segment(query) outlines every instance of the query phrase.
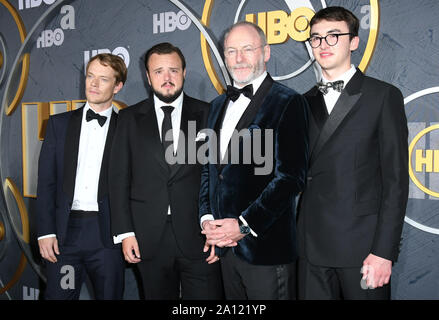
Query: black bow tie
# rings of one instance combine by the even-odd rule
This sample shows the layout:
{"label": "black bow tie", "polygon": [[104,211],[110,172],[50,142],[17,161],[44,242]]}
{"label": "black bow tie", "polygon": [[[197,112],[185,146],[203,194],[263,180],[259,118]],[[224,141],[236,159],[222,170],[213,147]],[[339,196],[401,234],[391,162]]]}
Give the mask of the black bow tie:
{"label": "black bow tie", "polygon": [[250,99],[253,97],[253,88],[252,84],[250,84],[240,89],[239,89],[233,86],[228,85],[227,88],[226,94],[228,98],[234,102],[235,101],[239,98],[240,94],[245,94],[243,95]]}
{"label": "black bow tie", "polygon": [[344,86],[344,82],[343,80],[339,80],[337,81],[324,83],[322,82],[318,82],[317,84],[318,90],[322,92],[324,95],[328,93],[329,88],[333,88],[333,90],[340,92],[343,90]]}
{"label": "black bow tie", "polygon": [[107,117],[105,116],[100,115],[94,112],[93,110],[89,109],[88,110],[86,114],[86,121],[88,122],[94,119],[96,119],[101,127],[105,124]]}

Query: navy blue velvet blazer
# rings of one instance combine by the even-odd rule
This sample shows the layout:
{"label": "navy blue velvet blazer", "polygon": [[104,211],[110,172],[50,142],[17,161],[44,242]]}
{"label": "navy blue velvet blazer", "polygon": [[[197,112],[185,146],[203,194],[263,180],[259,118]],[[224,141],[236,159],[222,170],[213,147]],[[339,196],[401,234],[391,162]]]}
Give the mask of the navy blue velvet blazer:
{"label": "navy blue velvet blazer", "polygon": [[[256,93],[239,122],[235,130],[248,130],[248,136],[242,135],[239,139],[239,163],[218,164],[210,160],[203,168],[200,193],[199,215],[212,214],[215,219],[230,218],[238,218],[241,214],[258,237],[249,234],[239,241],[237,246],[232,248],[235,254],[249,263],[259,265],[271,265],[292,263],[297,257],[295,210],[295,198],[303,189],[305,184],[308,154],[308,139],[307,134],[308,126],[307,103],[303,96],[288,87],[276,82],[268,75]],[[255,129],[260,129],[262,134],[262,148],[270,158],[273,164],[272,170],[267,174],[256,174],[255,169],[265,166],[252,156],[250,162],[244,162],[243,149],[249,138],[252,142],[256,139]],[[224,93],[212,101],[207,127],[216,131],[218,139],[208,138],[209,152],[217,151],[219,138],[218,132],[222,122],[224,111],[229,101]],[[272,152],[264,137],[268,134],[265,129],[272,129]],[[216,252],[221,255],[228,249],[221,249]]]}

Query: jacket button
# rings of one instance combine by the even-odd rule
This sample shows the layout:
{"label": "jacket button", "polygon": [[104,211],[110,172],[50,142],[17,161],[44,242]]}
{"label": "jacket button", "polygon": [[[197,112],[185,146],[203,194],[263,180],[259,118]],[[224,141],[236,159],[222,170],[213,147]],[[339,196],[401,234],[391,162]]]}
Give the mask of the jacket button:
{"label": "jacket button", "polygon": [[222,174],[220,174],[219,177],[220,180],[223,180],[224,178]]}
{"label": "jacket button", "polygon": [[307,178],[308,181],[311,181],[312,179],[311,175],[310,177],[309,175]]}

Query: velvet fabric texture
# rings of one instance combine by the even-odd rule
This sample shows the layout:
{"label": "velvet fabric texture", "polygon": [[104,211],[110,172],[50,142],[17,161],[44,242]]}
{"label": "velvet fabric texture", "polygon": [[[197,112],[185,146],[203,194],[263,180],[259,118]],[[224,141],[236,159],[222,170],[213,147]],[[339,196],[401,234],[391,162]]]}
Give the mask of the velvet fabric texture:
{"label": "velvet fabric texture", "polygon": [[[295,211],[295,198],[304,189],[308,156],[308,140],[307,133],[308,127],[307,102],[302,96],[293,90],[273,81],[268,75],[247,108],[241,119],[249,118],[248,113],[254,113],[253,117],[238,123],[237,130],[247,130],[248,134],[241,135],[238,146],[234,152],[230,142],[228,153],[233,159],[238,149],[239,163],[228,163],[219,165],[211,161],[203,167],[200,195],[200,218],[206,214],[212,214],[216,219],[227,218],[238,218],[241,214],[258,237],[248,235],[238,242],[237,246],[232,248],[235,254],[251,264],[262,265],[284,264],[293,262],[297,257]],[[207,128],[215,129],[219,140],[219,128],[221,128],[222,115],[229,102],[225,95],[221,95],[212,102]],[[266,174],[259,174],[254,170],[265,166],[255,159],[255,139],[260,133],[262,142],[261,149],[266,162],[272,161],[272,169]],[[243,152],[250,141],[252,146],[251,161],[243,161],[249,156]],[[209,153],[216,149],[218,144],[210,137]],[[217,251],[220,256],[224,253],[225,248]],[[272,136],[272,140],[265,140],[267,134]]]}

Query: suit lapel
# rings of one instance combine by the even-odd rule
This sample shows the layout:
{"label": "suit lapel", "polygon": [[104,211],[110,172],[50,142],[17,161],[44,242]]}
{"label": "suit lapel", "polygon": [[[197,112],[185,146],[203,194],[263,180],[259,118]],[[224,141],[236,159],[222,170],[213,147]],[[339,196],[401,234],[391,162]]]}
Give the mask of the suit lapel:
{"label": "suit lapel", "polygon": [[74,193],[77,166],[79,146],[80,135],[82,122],[82,118],[84,107],[71,112],[72,114],[69,120],[67,128],[66,139],[64,147],[64,171],[63,188],[64,192],[68,195],[70,199],[73,199]]}
{"label": "suit lapel", "polygon": [[333,109],[327,120],[323,126],[320,134],[312,151],[310,158],[310,164],[312,164],[319,153],[323,147],[328,141],[345,118],[355,105],[361,96],[361,91],[360,91],[363,80],[363,74],[358,69],[352,78],[348,83],[346,87],[342,92]]}
{"label": "suit lapel", "polygon": [[[221,154],[220,150],[221,138],[221,130],[222,124],[227,108],[228,104],[229,106],[230,99],[224,94],[215,105],[212,105],[212,109],[213,109],[215,113],[212,117],[212,127],[214,130],[216,134],[217,139],[216,144],[217,160],[216,164],[219,171],[220,170],[221,164]],[[216,105],[221,105],[221,107],[219,108],[214,106]]]}
{"label": "suit lapel", "polygon": [[106,142],[105,144],[100,173],[98,191],[98,199],[100,199],[108,193],[108,170],[109,160],[112,144],[113,139],[116,128],[117,120],[117,115],[113,110],[106,138]]}
{"label": "suit lapel", "polygon": [[320,130],[322,129],[329,116],[326,105],[324,100],[323,95],[320,91],[316,90],[316,94],[308,97],[308,101],[310,106],[311,112],[316,124]]}
{"label": "suit lapel", "polygon": [[[268,94],[273,84],[273,80],[270,75],[267,74],[267,76],[264,80],[252,99],[241,118],[237,124],[236,129],[238,132],[244,128],[248,128],[255,118],[257,113],[264,101],[264,99]],[[229,143],[228,149],[230,149],[230,145]]]}
{"label": "suit lapel", "polygon": [[146,143],[145,147],[146,147],[145,151],[153,156],[157,161],[160,165],[161,168],[165,170],[165,172],[169,172],[168,164],[166,162],[162,143],[161,143],[159,131],[155,109],[152,97],[151,99],[147,100],[142,111],[141,124],[140,126],[142,134],[139,138],[139,141],[145,141]]}
{"label": "suit lapel", "polygon": [[[250,102],[238,123],[235,129],[238,132],[245,128],[248,128],[255,118],[258,112],[269,92],[273,84],[273,80],[269,74],[267,75]],[[232,137],[228,144],[226,152],[222,161],[223,163],[219,162],[219,171],[221,171],[227,163],[230,163],[229,154],[230,154],[231,146],[230,141],[234,138]],[[222,126],[222,121],[224,117],[226,108],[224,108],[222,119],[218,126],[220,129]],[[220,158],[220,153],[218,148],[218,153]]]}
{"label": "suit lapel", "polygon": [[177,147],[177,152],[176,156],[178,160],[177,163],[170,166],[170,178],[173,178],[176,174],[182,167],[182,164],[186,164],[190,162],[188,162],[189,143],[189,139],[195,139],[195,137],[189,137],[188,125],[190,121],[194,121],[196,124],[196,128],[199,128],[201,119],[201,113],[194,112],[193,107],[186,95],[184,95],[180,125],[180,130],[179,139]]}
{"label": "suit lapel", "polygon": [[305,96],[308,102],[311,116],[309,118],[309,151],[311,154],[313,150],[318,139],[322,129],[329,116],[325,102],[322,93],[316,88],[318,87],[313,87]]}

